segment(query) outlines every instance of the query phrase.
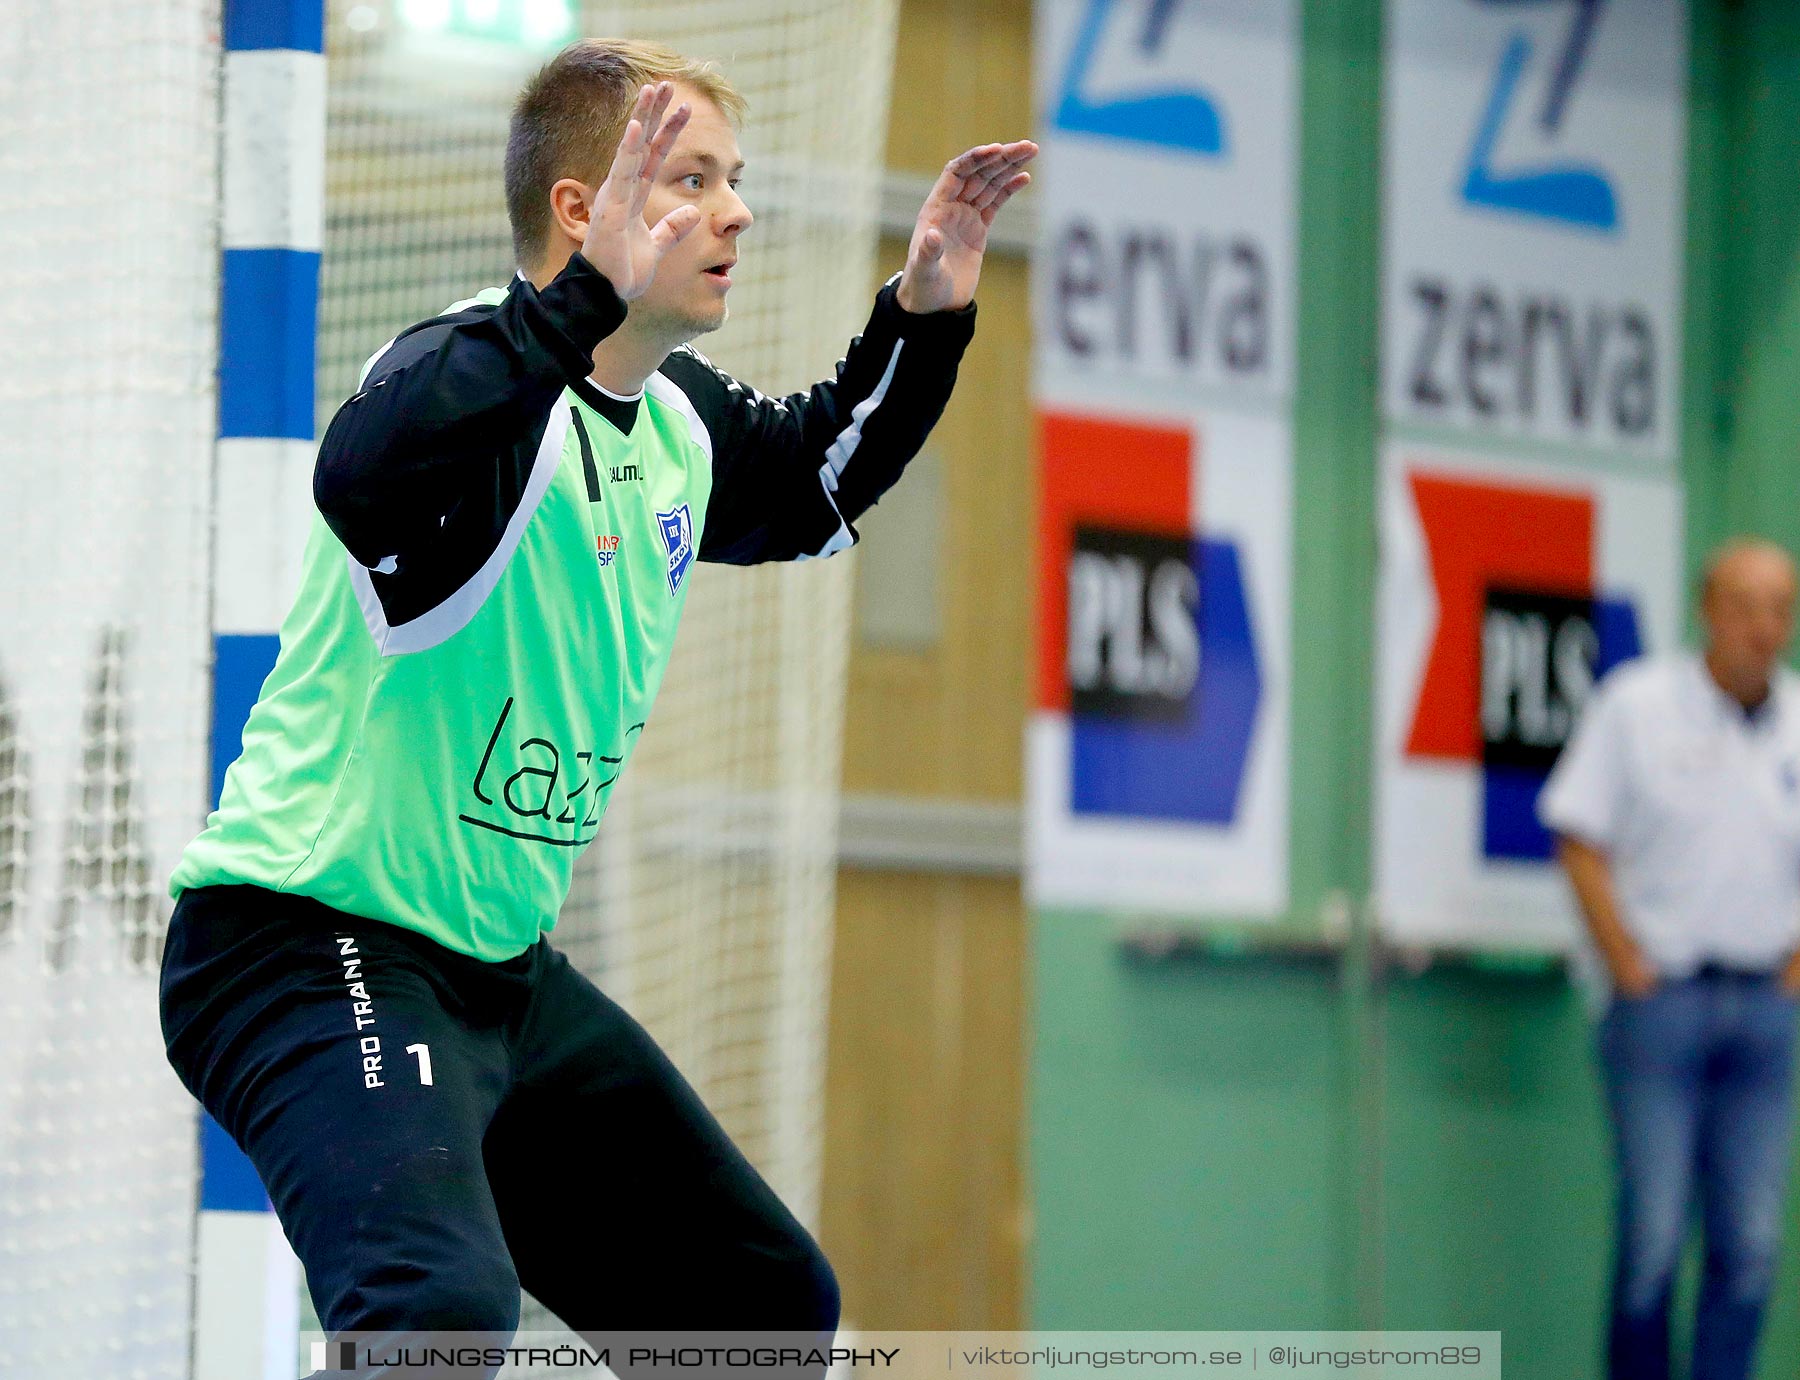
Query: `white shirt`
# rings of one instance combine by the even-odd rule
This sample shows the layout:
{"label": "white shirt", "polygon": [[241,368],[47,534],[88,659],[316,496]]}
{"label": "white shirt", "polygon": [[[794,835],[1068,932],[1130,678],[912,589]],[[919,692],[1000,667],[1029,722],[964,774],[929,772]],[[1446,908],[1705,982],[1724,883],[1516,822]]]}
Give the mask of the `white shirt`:
{"label": "white shirt", "polygon": [[[1753,970],[1777,969],[1800,942],[1800,678],[1778,669],[1768,700],[1751,716],[1717,685],[1698,655],[1680,655],[1628,663],[1609,675],[1596,690],[1540,797],[1539,815],[1546,827],[1589,843],[1607,854],[1623,923],[1660,976],[1679,979],[1707,961]],[[1599,967],[1591,950],[1584,957],[1591,976]]]}

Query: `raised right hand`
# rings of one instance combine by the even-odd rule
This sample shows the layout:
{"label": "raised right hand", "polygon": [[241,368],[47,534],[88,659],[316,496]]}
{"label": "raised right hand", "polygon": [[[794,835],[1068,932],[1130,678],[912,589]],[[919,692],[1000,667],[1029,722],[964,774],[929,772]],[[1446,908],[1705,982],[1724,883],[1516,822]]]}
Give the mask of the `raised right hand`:
{"label": "raised right hand", "polygon": [[672,82],[642,86],[608,175],[590,197],[589,227],[581,251],[584,258],[608,279],[622,301],[633,301],[648,289],[663,255],[697,226],[701,218],[699,208],[685,204],[668,213],[653,229],[647,225],[643,213],[658,171],[690,117],[690,107],[685,103],[663,119],[674,91]]}

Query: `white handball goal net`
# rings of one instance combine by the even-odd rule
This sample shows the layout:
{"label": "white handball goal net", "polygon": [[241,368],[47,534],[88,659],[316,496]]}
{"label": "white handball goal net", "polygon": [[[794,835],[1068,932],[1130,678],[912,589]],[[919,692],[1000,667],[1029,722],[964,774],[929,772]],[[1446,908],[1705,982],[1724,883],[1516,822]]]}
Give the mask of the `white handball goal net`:
{"label": "white handball goal net", "polygon": [[[20,279],[0,307],[0,476],[0,1256],[0,1330],[7,1374],[175,1379],[189,1374],[197,1168],[195,1108],[164,1063],[155,1000],[170,870],[206,814],[219,226],[219,0],[139,0],[96,19],[88,6],[33,0],[0,29],[0,254]],[[360,361],[398,329],[511,274],[500,167],[510,101],[521,80],[563,42],[582,34],[653,37],[721,63],[750,100],[745,193],[758,218],[745,242],[730,326],[698,344],[723,367],[770,393],[801,388],[828,372],[869,309],[896,0],[330,0],[326,16],[329,114],[318,377],[321,419],[350,391]],[[824,1049],[848,608],[846,560],[748,571],[697,567],[685,625],[658,707],[556,933],[556,942],[649,1027],[798,1215],[816,1224],[822,1152]]]}
{"label": "white handball goal net", "polygon": [[31,0],[0,22],[0,257],[14,277],[0,304],[0,918],[0,1370],[9,1376],[174,1379],[187,1376],[197,1156],[194,1106],[164,1062],[156,1006],[156,970],[168,913],[166,877],[206,809],[209,628],[208,582],[218,295],[218,0],[149,0],[107,8]]}
{"label": "white handball goal net", "polygon": [[[568,36],[654,37],[693,57],[716,59],[747,98],[744,195],[757,219],[743,241],[728,326],[695,344],[725,370],[771,394],[802,389],[829,373],[872,304],[880,181],[896,18],[894,0],[678,0],[481,7],[496,32],[516,13],[523,42],[497,42],[472,21],[475,4],[372,7],[367,0],[332,0],[328,32],[327,217],[321,305],[320,424],[351,389],[362,360],[396,330],[512,273],[513,261],[498,177],[511,101],[523,79]],[[748,570],[698,566],[676,652],[648,726],[579,875],[552,941],[650,1029],[752,1160],[802,1219],[816,1226],[822,1162],[824,1054],[849,603],[847,560]]]}

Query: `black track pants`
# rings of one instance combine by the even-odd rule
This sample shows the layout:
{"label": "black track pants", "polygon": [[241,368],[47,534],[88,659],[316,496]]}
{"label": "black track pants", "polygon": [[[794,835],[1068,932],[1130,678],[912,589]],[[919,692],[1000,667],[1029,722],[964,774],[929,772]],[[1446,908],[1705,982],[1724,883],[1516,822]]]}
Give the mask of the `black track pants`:
{"label": "black track pants", "polygon": [[781,1331],[826,1339],[837,1324],[838,1287],[824,1256],[641,1027],[542,940],[517,959],[490,964],[453,952],[418,934],[255,886],[192,888],[177,902],[162,968],[161,1015],[170,1061],[185,1084],[248,1154],[305,1269],[314,1304],[328,1333],[451,1330],[511,1334],[519,1319],[521,1283],[572,1329],[598,1339],[620,1329]]}

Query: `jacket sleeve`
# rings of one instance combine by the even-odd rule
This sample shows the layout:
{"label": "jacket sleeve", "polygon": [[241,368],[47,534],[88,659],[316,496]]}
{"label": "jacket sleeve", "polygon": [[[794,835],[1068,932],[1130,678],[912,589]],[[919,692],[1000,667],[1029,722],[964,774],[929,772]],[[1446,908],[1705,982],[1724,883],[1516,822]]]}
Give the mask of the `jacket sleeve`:
{"label": "jacket sleeve", "polygon": [[687,394],[712,437],[713,488],[698,554],[702,560],[738,564],[826,556],[852,545],[858,537],[852,524],[893,485],[939,419],[952,392],[960,360],[974,330],[975,308],[916,315],[899,308],[892,280],[880,291],[865,331],[852,341],[833,378],[787,398],[770,398],[726,375],[687,346],[673,353],[660,370]]}
{"label": "jacket sleeve", "polygon": [[314,473],[313,498],[330,528],[357,561],[373,569],[435,532],[466,497],[482,498],[517,486],[495,470],[543,431],[553,405],[567,384],[592,372],[591,350],[623,321],[626,309],[607,280],[576,253],[563,271],[540,291],[518,278],[503,302],[428,321],[402,334],[369,365],[357,392],[338,409],[322,441]]}

